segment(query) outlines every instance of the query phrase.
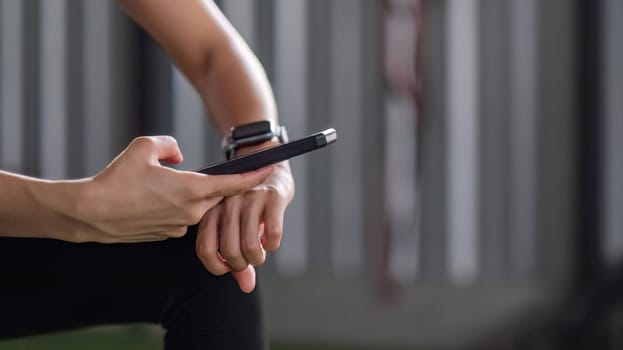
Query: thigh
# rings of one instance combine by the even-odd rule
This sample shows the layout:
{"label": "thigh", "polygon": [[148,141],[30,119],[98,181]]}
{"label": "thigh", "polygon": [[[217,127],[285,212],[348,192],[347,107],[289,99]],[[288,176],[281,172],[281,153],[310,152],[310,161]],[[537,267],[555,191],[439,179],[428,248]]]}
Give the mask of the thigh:
{"label": "thigh", "polygon": [[[257,294],[241,294],[230,275],[214,277],[202,266],[195,254],[194,241],[197,227],[192,227],[184,238],[149,243],[129,244],[78,244],[44,239],[0,238],[0,338],[9,338],[94,325],[142,322],[162,324],[167,330],[167,348],[196,348],[195,344],[202,342],[206,344],[247,341],[255,345],[242,348],[261,348],[261,327]],[[178,347],[182,342],[186,347]]]}

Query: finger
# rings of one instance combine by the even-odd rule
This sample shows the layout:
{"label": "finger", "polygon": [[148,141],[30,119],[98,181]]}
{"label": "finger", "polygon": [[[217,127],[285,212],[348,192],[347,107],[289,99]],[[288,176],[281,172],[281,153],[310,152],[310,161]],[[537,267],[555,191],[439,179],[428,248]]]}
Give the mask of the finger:
{"label": "finger", "polygon": [[205,175],[198,178],[201,182],[201,186],[206,189],[205,197],[228,197],[243,193],[260,184],[267,178],[274,169],[271,167],[265,167],[260,169],[240,174],[222,175]]}
{"label": "finger", "polygon": [[144,136],[134,139],[129,148],[133,149],[137,149],[137,152],[148,155],[149,159],[154,162],[158,162],[159,160],[174,164],[182,163],[183,157],[176,140],[170,136]]}
{"label": "finger", "polygon": [[255,289],[256,281],[256,274],[255,269],[251,264],[247,268],[241,271],[233,271],[232,274],[234,278],[237,282],[241,290],[246,293],[251,293]]}
{"label": "finger", "polygon": [[278,201],[271,203],[264,208],[264,229],[263,246],[266,251],[273,252],[279,248],[283,231],[284,214],[286,206]]}
{"label": "finger", "polygon": [[244,270],[249,264],[242,254],[240,244],[240,197],[232,197],[227,199],[223,202],[224,206],[222,208],[220,218],[220,253],[232,270],[239,271]]}
{"label": "finger", "polygon": [[260,240],[259,228],[260,224],[260,217],[262,212],[263,204],[260,200],[253,202],[242,211],[240,215],[241,229],[240,235],[242,252],[247,261],[251,264],[256,266],[264,263],[265,259],[265,252],[261,245]]}
{"label": "finger", "polygon": [[218,221],[220,214],[220,207],[216,207],[206,213],[199,226],[196,243],[196,253],[203,264],[209,272],[215,275],[223,275],[231,270],[227,264],[223,261],[219,255],[218,250],[219,243],[218,239]]}

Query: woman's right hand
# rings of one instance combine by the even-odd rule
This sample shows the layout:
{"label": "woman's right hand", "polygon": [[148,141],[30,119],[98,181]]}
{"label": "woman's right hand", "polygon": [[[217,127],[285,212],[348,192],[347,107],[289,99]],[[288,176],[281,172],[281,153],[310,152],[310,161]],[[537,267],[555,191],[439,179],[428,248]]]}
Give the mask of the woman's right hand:
{"label": "woman's right hand", "polygon": [[99,174],[94,177],[81,182],[77,198],[70,211],[65,212],[81,224],[70,236],[61,239],[77,242],[92,241],[106,243],[123,243],[153,241],[182,236],[186,233],[187,227],[198,223],[207,211],[219,203],[223,197],[245,192],[259,184],[272,172],[270,167],[242,174],[212,176],[194,172],[176,170],[162,165],[160,161],[175,164],[182,163],[182,154],[174,138],[169,136],[138,137]]}

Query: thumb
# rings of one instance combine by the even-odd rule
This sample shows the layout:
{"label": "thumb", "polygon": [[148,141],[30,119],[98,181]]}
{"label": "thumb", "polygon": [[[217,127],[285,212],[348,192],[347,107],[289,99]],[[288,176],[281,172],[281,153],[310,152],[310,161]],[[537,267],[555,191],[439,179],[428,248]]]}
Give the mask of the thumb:
{"label": "thumb", "polygon": [[272,173],[273,169],[272,167],[265,167],[260,169],[240,174],[222,175],[204,175],[201,180],[204,181],[203,184],[207,190],[206,197],[227,197],[246,192],[250,189],[260,184]]}
{"label": "thumb", "polygon": [[129,147],[130,150],[132,150],[140,155],[147,157],[149,160],[154,162],[163,161],[174,164],[182,163],[183,157],[176,140],[171,136],[142,136],[133,140]]}
{"label": "thumb", "polygon": [[237,282],[241,290],[246,293],[251,293],[255,289],[256,281],[256,273],[254,267],[250,264],[245,270],[239,271],[233,271],[231,272],[234,278]]}

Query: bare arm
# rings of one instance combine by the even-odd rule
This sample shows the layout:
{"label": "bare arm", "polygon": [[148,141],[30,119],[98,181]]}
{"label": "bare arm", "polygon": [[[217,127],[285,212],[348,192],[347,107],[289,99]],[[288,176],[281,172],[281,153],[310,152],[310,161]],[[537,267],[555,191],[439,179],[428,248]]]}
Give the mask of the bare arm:
{"label": "bare arm", "polygon": [[80,224],[68,215],[70,208],[76,206],[79,195],[83,187],[83,182],[75,181],[52,182],[0,171],[0,236],[51,238],[62,239],[72,241],[77,240]]}
{"label": "bare arm", "polygon": [[0,236],[50,238],[74,242],[126,243],[161,240],[171,237],[179,237],[184,235],[188,226],[199,222],[205,212],[219,203],[224,196],[242,192],[263,182],[271,170],[265,169],[240,175],[208,176],[192,172],[179,171],[160,165],[160,160],[176,164],[183,160],[174,138],[162,136],[136,138],[106,169],[94,177],[71,181],[51,181],[32,178],[0,171]]}
{"label": "bare arm", "polygon": [[[122,0],[130,15],[157,40],[187,77],[202,97],[218,130],[224,135],[233,126],[261,120],[278,120],[274,98],[264,71],[255,55],[211,0]],[[232,271],[242,290],[251,291],[255,284],[254,266],[264,263],[267,251],[274,251],[279,247],[282,234],[284,211],[294,196],[294,183],[288,162],[281,162],[263,184],[244,194],[225,198],[222,203],[207,212],[199,228],[197,240],[197,252],[207,269],[216,274],[222,274]],[[245,148],[241,153],[273,145],[273,140],[260,145]]]}
{"label": "bare arm", "polygon": [[268,119],[277,121],[277,114],[273,94],[263,68],[248,46],[211,0],[123,0],[122,2],[131,16],[157,40],[201,95],[220,134],[226,134],[232,126]]}

